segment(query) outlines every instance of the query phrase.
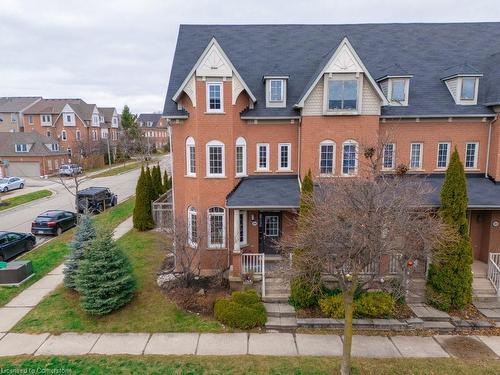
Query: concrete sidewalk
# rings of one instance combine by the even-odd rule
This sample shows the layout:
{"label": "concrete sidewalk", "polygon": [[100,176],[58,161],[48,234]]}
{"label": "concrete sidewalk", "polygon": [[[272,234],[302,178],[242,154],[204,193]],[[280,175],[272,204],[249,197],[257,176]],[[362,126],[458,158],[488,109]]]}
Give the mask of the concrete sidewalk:
{"label": "concrete sidewalk", "polygon": [[[342,337],[335,335],[298,334],[284,333],[223,333],[219,334],[205,333],[105,333],[101,334],[89,333],[64,333],[60,335],[7,333],[0,336],[0,356],[26,355],[84,355],[89,354],[112,355],[120,354],[141,355],[214,355],[219,356],[242,355],[295,356],[340,356],[342,352]],[[405,336],[384,337],[380,336],[354,336],[352,354],[356,357],[385,358],[420,358],[455,357],[455,353],[447,349],[454,346],[450,342],[461,336],[442,336],[433,337]],[[480,346],[489,353],[489,358],[500,358],[500,336],[468,336],[466,339],[476,346]]]}
{"label": "concrete sidewalk", "polygon": [[[64,264],[61,264],[38,281],[23,291],[4,306],[0,308],[0,332],[8,332],[26,315],[49,294],[57,288],[62,282],[64,277],[63,272]],[[112,236],[116,240],[132,229],[133,225],[132,217],[130,217],[116,227]]]}

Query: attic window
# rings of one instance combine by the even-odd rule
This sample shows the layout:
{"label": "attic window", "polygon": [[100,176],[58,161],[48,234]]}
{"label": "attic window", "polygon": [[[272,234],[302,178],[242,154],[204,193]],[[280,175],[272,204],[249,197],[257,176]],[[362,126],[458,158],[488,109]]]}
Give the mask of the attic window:
{"label": "attic window", "polygon": [[398,101],[400,102],[405,101],[405,81],[401,79],[394,79],[392,81],[391,100],[394,101]]}
{"label": "attic window", "polygon": [[279,80],[273,79],[275,80],[270,80],[270,85],[269,83],[270,91],[270,101],[277,102],[279,102],[283,101],[283,80]]}
{"label": "attic window", "polygon": [[274,75],[275,76],[268,75],[263,77],[265,83],[266,101],[266,107],[271,108],[282,108],[286,107],[287,88],[287,84],[288,76]]}
{"label": "attic window", "polygon": [[16,149],[16,152],[21,153],[27,153],[28,151],[28,149],[27,144],[17,144],[15,145]]}
{"label": "attic window", "polygon": [[328,92],[328,110],[357,110],[358,83],[356,79],[336,79],[329,81]]}
{"label": "attic window", "polygon": [[474,100],[475,94],[475,90],[476,78],[472,77],[465,77],[462,79],[461,96],[461,100]]}

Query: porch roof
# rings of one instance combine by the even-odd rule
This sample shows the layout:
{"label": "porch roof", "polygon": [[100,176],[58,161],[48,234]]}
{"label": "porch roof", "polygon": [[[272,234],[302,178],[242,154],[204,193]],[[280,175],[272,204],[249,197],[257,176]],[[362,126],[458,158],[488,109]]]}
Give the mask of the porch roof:
{"label": "porch roof", "polygon": [[[467,177],[468,207],[471,209],[500,209],[500,183],[496,182],[484,177],[484,174],[468,174]],[[429,201],[431,206],[440,207],[440,191],[444,181],[444,174],[440,174],[438,175],[427,175],[426,180],[435,190],[429,195]]]}
{"label": "porch roof", "polygon": [[226,208],[257,209],[294,209],[299,207],[300,199],[300,189],[297,175],[267,175],[263,176],[251,176],[242,178],[236,187],[230,192],[226,198]]}

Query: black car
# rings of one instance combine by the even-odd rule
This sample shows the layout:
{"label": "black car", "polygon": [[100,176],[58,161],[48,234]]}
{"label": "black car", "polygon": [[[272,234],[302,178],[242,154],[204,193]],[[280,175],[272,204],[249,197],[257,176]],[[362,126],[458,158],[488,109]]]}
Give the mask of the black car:
{"label": "black car", "polygon": [[35,246],[36,242],[35,236],[29,233],[25,233],[11,232],[0,231],[0,261],[6,261],[24,252],[29,251]]}
{"label": "black car", "polygon": [[77,225],[77,215],[73,212],[58,210],[51,210],[43,213],[36,217],[36,218],[32,223],[31,229],[31,233],[35,234],[52,235],[59,235],[66,230],[67,230]]}
{"label": "black car", "polygon": [[117,203],[117,195],[111,192],[109,188],[103,187],[89,187],[78,192],[76,198],[76,202],[78,213],[84,213],[87,211],[96,214],[101,212],[105,210],[106,208],[115,206]]}

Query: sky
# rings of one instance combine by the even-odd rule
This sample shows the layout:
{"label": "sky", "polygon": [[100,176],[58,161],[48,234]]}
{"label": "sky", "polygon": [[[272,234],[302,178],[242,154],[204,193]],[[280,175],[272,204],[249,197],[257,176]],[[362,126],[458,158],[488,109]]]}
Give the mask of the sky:
{"label": "sky", "polygon": [[451,22],[500,21],[500,0],[494,0],[307,0],[243,0],[60,0],[0,0],[0,96],[42,96],[46,98],[82,98],[88,103],[116,107],[120,111],[126,103],[134,113],[160,112],[163,108],[179,25],[184,24],[217,24],[320,23]]}

